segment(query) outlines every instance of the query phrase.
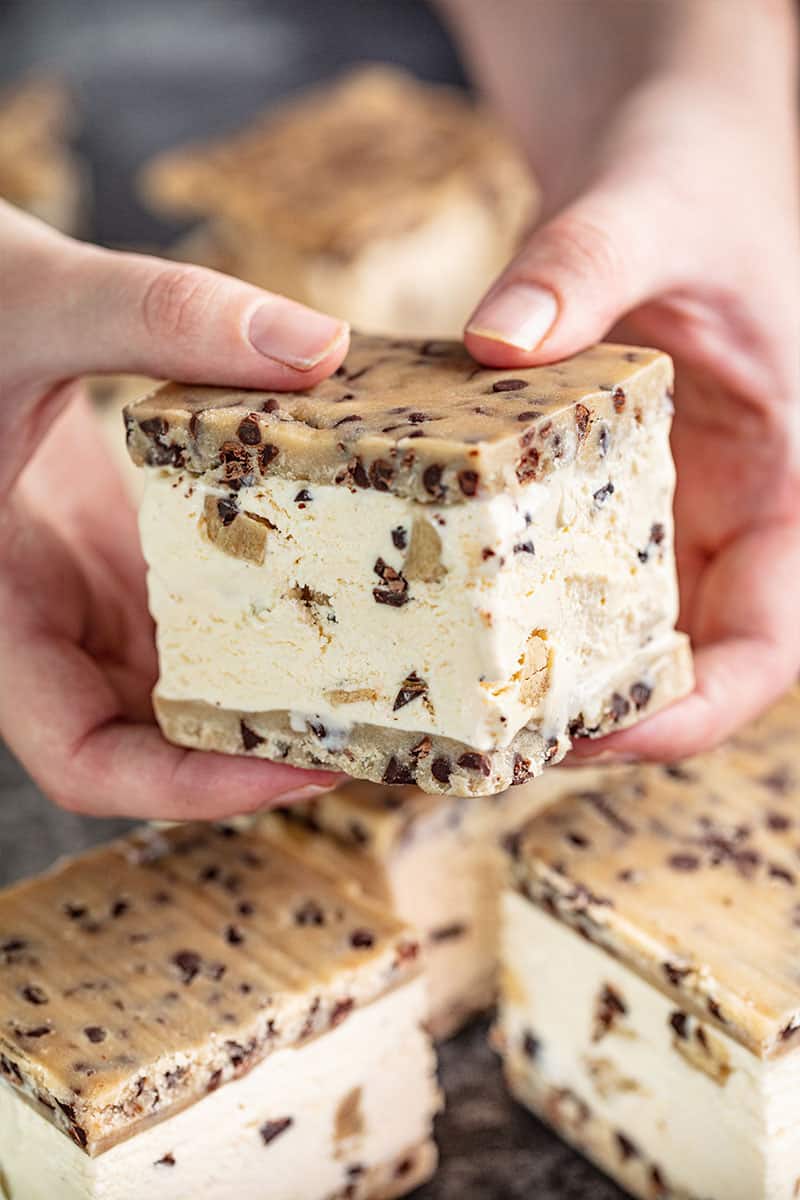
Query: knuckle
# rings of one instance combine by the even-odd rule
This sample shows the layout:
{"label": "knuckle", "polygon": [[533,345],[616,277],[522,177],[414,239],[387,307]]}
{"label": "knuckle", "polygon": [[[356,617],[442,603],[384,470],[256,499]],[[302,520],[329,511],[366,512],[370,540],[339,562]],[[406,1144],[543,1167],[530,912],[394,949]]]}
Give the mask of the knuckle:
{"label": "knuckle", "polygon": [[214,300],[218,285],[213,275],[201,268],[179,265],[166,265],[159,270],[147,286],[142,302],[142,313],[144,325],[149,336],[156,338],[189,340],[198,335]]}
{"label": "knuckle", "polygon": [[576,273],[594,278],[617,280],[624,275],[625,268],[624,259],[614,239],[603,226],[583,216],[569,215],[564,218],[560,231],[562,244],[566,251],[567,257]]}

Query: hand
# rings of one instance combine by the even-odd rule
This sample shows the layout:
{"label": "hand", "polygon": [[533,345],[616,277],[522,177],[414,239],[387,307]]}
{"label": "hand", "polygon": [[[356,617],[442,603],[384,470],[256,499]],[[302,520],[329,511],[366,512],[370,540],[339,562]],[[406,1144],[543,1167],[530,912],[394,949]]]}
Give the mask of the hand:
{"label": "hand", "polygon": [[[531,238],[477,308],[466,329],[466,345],[479,362],[507,368],[562,359],[607,336],[657,346],[674,356],[677,378],[673,449],[677,465],[676,542],[681,594],[681,626],[691,635],[698,681],[693,695],[629,731],[575,746],[575,757],[672,759],[706,749],[723,739],[793,683],[800,668],[800,621],[797,616],[800,573],[800,458],[797,434],[800,408],[800,260],[794,28],[790,5],[736,0],[737,45],[745,48],[734,64],[730,56],[731,3],[642,6],[658,12],[660,42],[650,60],[658,62],[615,107],[591,170],[571,200]],[[525,122],[520,78],[494,70],[495,93],[505,89],[506,112],[515,106],[523,135]],[[523,34],[509,19],[504,28],[505,40],[525,46]],[[539,3],[518,12],[520,21],[534,23]],[[471,32],[484,19],[476,8]],[[664,29],[665,11],[675,22]],[[507,90],[517,88],[512,106]]]}
{"label": "hand", "polygon": [[156,677],[156,662],[135,519],[75,378],[87,372],[121,371],[200,382],[275,389],[305,388],[332,373],[347,353],[347,328],[342,323],[213,272],[134,255],[110,253],[71,241],[0,203],[0,544],[0,734],[47,795],[64,807],[89,814],[169,818],[213,818],[255,810],[306,787],[327,788],[335,777],[256,760],[183,750],[165,743],[154,722],[149,696]]}

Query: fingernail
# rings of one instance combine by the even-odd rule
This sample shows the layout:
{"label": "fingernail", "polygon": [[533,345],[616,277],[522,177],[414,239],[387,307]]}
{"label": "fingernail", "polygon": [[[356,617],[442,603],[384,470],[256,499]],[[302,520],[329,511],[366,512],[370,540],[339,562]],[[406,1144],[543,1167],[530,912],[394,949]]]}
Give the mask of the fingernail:
{"label": "fingernail", "polygon": [[554,294],[549,290],[534,284],[514,283],[503,288],[484,302],[475,312],[466,328],[468,333],[499,342],[527,352],[535,350],[551,330],[558,316],[558,303]]}
{"label": "fingernail", "polygon": [[333,790],[336,784],[330,784],[326,785],[308,785],[288,792],[280,795],[277,799],[281,805],[292,804],[298,803],[315,798],[315,797]]}
{"label": "fingernail", "polygon": [[251,315],[248,333],[251,344],[261,354],[274,361],[298,371],[309,371],[319,364],[347,336],[348,326],[343,322],[289,301],[264,301]]}

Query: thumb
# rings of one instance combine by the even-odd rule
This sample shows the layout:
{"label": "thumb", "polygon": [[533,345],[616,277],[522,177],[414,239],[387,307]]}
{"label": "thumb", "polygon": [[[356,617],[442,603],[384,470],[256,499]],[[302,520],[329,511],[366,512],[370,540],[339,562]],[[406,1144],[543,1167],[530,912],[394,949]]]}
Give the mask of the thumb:
{"label": "thumb", "polygon": [[[63,239],[51,245],[47,257],[33,256],[28,263],[42,265],[45,281],[33,313],[20,323],[21,346],[18,342],[14,358],[29,365],[25,373],[53,381],[88,373],[125,372],[188,382],[271,389],[307,388],[333,372],[348,351],[348,325],[290,300],[201,267],[168,262],[149,256],[108,251]],[[30,333],[30,346],[26,349],[26,332]]]}
{"label": "thumb", "polygon": [[663,253],[665,231],[674,239],[675,214],[663,211],[669,200],[648,181],[610,179],[598,184],[536,232],[477,306],[464,331],[467,348],[479,362],[498,367],[526,366],[560,360],[602,339],[625,313],[653,296],[678,284],[685,266],[671,242],[668,254]]}

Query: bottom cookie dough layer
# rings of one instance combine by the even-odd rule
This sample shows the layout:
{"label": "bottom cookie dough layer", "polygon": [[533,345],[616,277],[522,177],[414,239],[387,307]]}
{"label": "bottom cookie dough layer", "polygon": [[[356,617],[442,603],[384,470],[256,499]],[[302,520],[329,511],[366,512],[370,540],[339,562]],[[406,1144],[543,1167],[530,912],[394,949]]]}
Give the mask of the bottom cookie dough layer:
{"label": "bottom cookie dough layer", "polygon": [[185,747],[278,760],[300,767],[342,771],[353,777],[389,784],[414,784],[430,794],[491,795],[539,775],[548,763],[559,761],[567,751],[572,737],[598,737],[633,724],[687,694],[694,683],[688,639],[677,633],[653,651],[646,648],[616,680],[594,712],[578,712],[560,737],[545,737],[539,729],[522,728],[508,746],[482,752],[453,739],[362,724],[331,731],[320,721],[310,718],[299,721],[296,714],[285,711],[253,712],[220,708],[202,701],[172,700],[154,692],[154,708],[163,733],[169,741]]}
{"label": "bottom cookie dough layer", "polygon": [[267,1200],[386,1200],[403,1195],[433,1174],[437,1153],[428,1133],[437,1101],[432,1050],[419,1025],[424,1015],[424,981],[420,978],[383,996],[329,1032],[298,1047],[279,1050],[240,1079],[225,1085],[190,1107],[91,1158],[7,1084],[0,1080],[0,1195],[15,1200],[129,1200],[144,1195],[150,1200],[227,1199],[233,1196]]}

